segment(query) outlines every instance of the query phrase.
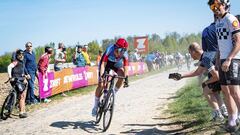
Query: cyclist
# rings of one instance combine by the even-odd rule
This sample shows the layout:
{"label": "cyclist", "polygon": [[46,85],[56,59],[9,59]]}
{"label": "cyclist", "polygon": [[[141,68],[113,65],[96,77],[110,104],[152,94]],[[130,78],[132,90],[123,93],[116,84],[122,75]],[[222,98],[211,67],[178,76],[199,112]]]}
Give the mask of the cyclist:
{"label": "cyclist", "polygon": [[26,90],[25,92],[26,84],[27,84],[24,78],[25,75],[26,77],[26,78],[30,79],[30,76],[25,74],[26,73],[24,69],[25,69],[24,62],[23,63],[24,57],[24,51],[22,50],[17,50],[16,54],[16,58],[8,67],[8,75],[10,79],[11,83],[11,85],[16,85],[15,80],[15,78],[19,78],[17,79],[20,80],[21,84],[17,85],[17,92],[19,92],[19,112],[20,110],[19,117],[21,118],[25,118],[27,117],[27,113],[25,111],[25,106]]}
{"label": "cyclist", "polygon": [[239,61],[240,57],[240,31],[239,22],[236,17],[229,13],[230,5],[230,4],[229,0],[209,0],[208,3],[209,7],[218,18],[216,22],[216,32],[218,41],[218,45],[220,53],[220,61],[221,67],[219,70],[219,75],[221,76],[220,81],[222,90],[225,97],[228,111],[229,115],[228,116],[228,123],[225,129],[229,132],[234,132],[238,130],[237,120],[238,116],[238,114],[237,110],[240,110],[240,93],[239,89],[240,81]]}
{"label": "cyclist", "polygon": [[194,42],[194,43],[191,44],[188,49],[191,56],[194,60],[199,60],[200,65],[198,67],[196,70],[182,75],[177,73],[179,75],[175,78],[178,80],[184,78],[197,76],[204,73],[206,71],[208,72],[208,76],[209,76],[208,80],[202,83],[203,93],[209,104],[213,109],[212,116],[214,121],[223,121],[224,119],[223,115],[227,115],[225,109],[224,110],[219,107],[225,106],[219,94],[220,89],[221,90],[219,82],[219,77],[218,72],[215,68],[214,63],[211,62],[209,55],[212,53],[207,52],[203,52],[203,51],[199,45],[199,44]]}
{"label": "cyclist", "polygon": [[190,70],[191,62],[191,57],[189,53],[186,53],[185,56],[185,58],[187,65],[188,70]]}
{"label": "cyclist", "polygon": [[[128,44],[126,40],[122,38],[121,38],[117,40],[115,44],[111,44],[109,45],[101,58],[100,63],[98,67],[99,72],[98,75],[99,78],[98,85],[95,92],[95,100],[94,106],[92,110],[92,116],[96,116],[97,112],[98,105],[100,100],[101,92],[103,89],[103,84],[102,80],[103,74],[108,73],[109,73],[110,70],[112,70],[118,74],[119,76],[123,76],[126,77],[124,84],[126,86],[128,86],[128,55],[127,51],[128,47]],[[120,88],[122,86],[123,80],[124,79],[118,79],[118,80],[115,86],[114,91],[117,92]]]}

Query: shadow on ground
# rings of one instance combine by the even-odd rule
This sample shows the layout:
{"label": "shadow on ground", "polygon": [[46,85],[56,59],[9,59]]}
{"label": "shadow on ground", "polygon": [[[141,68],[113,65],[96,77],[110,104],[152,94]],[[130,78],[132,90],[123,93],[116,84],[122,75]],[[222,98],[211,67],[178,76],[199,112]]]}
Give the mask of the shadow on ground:
{"label": "shadow on ground", "polygon": [[[168,134],[175,135],[181,135],[190,134],[203,133],[210,130],[213,127],[201,128],[194,129],[192,128],[198,125],[202,122],[196,121],[178,121],[174,122],[164,122],[153,124],[125,124],[124,126],[129,128],[131,129],[120,133],[125,134],[131,134],[142,135],[146,134],[161,135],[170,135]],[[175,116],[169,116],[171,117],[159,118],[153,118],[153,119],[161,121],[166,121],[167,119],[171,119]],[[216,126],[218,125],[213,125]]]}
{"label": "shadow on ground", "polygon": [[97,126],[99,125],[96,125],[94,121],[85,121],[87,122],[81,121],[74,122],[66,121],[57,121],[59,122],[55,122],[50,125],[50,126],[59,128],[64,129],[81,129],[89,133],[98,133],[102,132],[102,129]]}

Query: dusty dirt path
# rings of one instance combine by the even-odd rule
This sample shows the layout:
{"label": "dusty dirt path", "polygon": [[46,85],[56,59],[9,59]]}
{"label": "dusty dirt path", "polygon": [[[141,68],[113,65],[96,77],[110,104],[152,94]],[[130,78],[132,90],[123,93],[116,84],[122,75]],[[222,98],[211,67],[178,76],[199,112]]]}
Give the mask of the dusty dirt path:
{"label": "dusty dirt path", "polygon": [[185,84],[185,80],[177,81],[169,80],[168,77],[169,72],[176,72],[172,70],[161,73],[145,78],[136,81],[131,83],[129,88],[121,89],[117,94],[114,116],[109,130],[105,133],[101,133],[102,125],[98,126],[93,124],[95,119],[90,115],[93,103],[93,92],[84,96],[68,98],[60,103],[41,109],[29,114],[29,117],[25,119],[11,118],[6,121],[0,121],[0,135],[15,134],[19,135],[23,134],[32,135],[30,134],[43,135],[50,134],[67,135],[72,134],[70,135],[97,134],[97,133],[104,134],[168,134],[164,132],[166,129],[170,129],[173,127],[163,127],[159,125],[166,120],[160,118],[163,117],[161,114],[162,109],[175,94],[175,92]]}

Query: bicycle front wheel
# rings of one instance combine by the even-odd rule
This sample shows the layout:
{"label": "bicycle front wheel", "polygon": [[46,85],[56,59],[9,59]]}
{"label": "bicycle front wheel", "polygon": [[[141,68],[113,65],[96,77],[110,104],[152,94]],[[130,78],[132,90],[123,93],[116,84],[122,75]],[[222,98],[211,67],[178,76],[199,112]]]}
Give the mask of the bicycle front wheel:
{"label": "bicycle front wheel", "polygon": [[101,101],[98,107],[97,112],[95,124],[98,124],[100,121],[102,116],[103,110],[103,106],[102,108],[103,101]]}
{"label": "bicycle front wheel", "polygon": [[10,117],[11,114],[16,102],[16,94],[15,92],[11,92],[7,97],[4,102],[2,108],[1,113],[1,117],[4,121],[5,120]]}
{"label": "bicycle front wheel", "polygon": [[104,105],[104,109],[103,120],[103,132],[105,132],[109,127],[113,116],[114,106],[115,95],[113,91],[114,90],[110,90],[106,98],[106,101]]}

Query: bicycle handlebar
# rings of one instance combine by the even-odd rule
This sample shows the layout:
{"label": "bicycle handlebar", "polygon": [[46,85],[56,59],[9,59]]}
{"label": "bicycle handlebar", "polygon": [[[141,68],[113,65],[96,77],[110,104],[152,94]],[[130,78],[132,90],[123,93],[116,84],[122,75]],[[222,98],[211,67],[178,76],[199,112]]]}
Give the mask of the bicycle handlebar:
{"label": "bicycle handlebar", "polygon": [[5,83],[4,81],[5,84],[9,82],[11,79],[9,78]]}

